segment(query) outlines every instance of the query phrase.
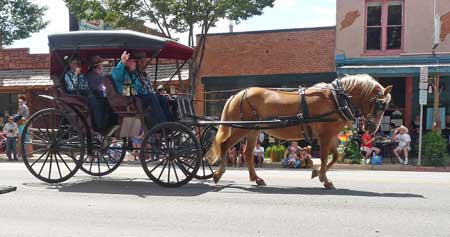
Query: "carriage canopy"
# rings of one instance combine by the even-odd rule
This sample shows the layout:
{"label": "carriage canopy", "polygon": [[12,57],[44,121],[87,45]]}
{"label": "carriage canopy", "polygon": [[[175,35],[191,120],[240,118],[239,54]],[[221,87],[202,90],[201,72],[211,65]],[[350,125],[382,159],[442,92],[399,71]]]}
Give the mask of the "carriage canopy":
{"label": "carriage canopy", "polygon": [[116,56],[121,54],[125,50],[132,52],[135,51],[143,51],[147,53],[147,57],[150,57],[159,51],[158,58],[171,59],[186,60],[192,57],[194,49],[177,42],[171,39],[161,37],[128,30],[119,30],[117,31],[80,31],[58,34],[53,34],[48,36],[50,52],[61,51],[70,52],[76,50],[83,51],[87,51],[91,54],[98,55],[104,57]]}

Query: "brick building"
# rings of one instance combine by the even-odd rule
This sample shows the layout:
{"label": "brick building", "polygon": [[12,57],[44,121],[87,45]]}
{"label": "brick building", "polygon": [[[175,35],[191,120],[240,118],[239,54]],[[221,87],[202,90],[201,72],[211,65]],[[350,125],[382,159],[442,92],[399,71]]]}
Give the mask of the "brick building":
{"label": "brick building", "polygon": [[241,89],[252,86],[271,87],[297,88],[299,85],[306,86],[319,82],[329,82],[336,78],[334,57],[335,27],[321,27],[319,28],[307,28],[248,32],[209,34],[207,38],[204,62],[200,74],[201,84],[198,90],[198,99],[205,103],[197,103],[198,112],[204,112],[208,116],[219,116],[227,98]]}
{"label": "brick building", "polygon": [[45,106],[45,102],[37,96],[38,94],[47,93],[53,84],[49,77],[49,61],[48,54],[30,54],[28,48],[19,48],[15,49],[4,49],[0,50],[0,127],[3,127],[3,120],[5,115],[17,113],[17,103],[18,97],[22,95],[27,97],[27,103],[30,108],[31,112],[33,112]]}
{"label": "brick building", "polygon": [[[419,79],[420,67],[429,67],[429,78],[440,78],[441,84],[440,102],[441,114],[438,120],[442,121],[441,127],[445,126],[443,121],[444,113],[450,113],[450,0],[427,1],[415,0],[337,0],[336,29],[336,62],[338,75],[347,74],[369,73],[384,85],[393,85],[393,99],[384,121],[388,123],[392,112],[397,110],[402,113],[400,123],[410,126],[414,119],[419,113]],[[428,95],[428,103],[425,107],[426,118],[423,122],[429,130],[432,124],[434,92]],[[441,32],[437,37],[440,42],[435,43],[435,28]],[[440,21],[435,27],[435,13]],[[383,129],[388,128],[388,124],[384,124]],[[432,6],[435,1],[437,6]]]}

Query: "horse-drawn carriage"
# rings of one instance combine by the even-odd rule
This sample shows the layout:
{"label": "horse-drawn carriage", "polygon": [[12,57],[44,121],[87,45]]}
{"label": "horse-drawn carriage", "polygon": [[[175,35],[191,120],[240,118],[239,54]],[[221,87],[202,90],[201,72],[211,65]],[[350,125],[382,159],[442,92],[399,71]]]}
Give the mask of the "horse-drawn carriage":
{"label": "horse-drawn carriage", "polygon": [[[179,186],[188,182],[194,177],[203,179],[212,177],[212,169],[202,158],[215,131],[214,127],[200,128],[193,118],[195,112],[191,98],[187,96],[178,96],[178,122],[164,122],[148,128],[144,118],[144,113],[139,98],[134,96],[123,96],[115,89],[110,73],[104,73],[103,83],[106,91],[106,97],[116,120],[106,131],[99,131],[94,125],[86,96],[66,93],[64,76],[68,68],[67,59],[76,57],[84,63],[92,54],[107,59],[113,64],[124,50],[131,52],[145,52],[150,64],[152,60],[156,61],[154,75],[156,80],[159,61],[164,59],[188,61],[192,57],[193,49],[169,39],[128,31],[102,31],[100,32],[74,32],[49,36],[50,57],[50,75],[54,84],[53,96],[39,95],[48,100],[49,108],[38,111],[29,118],[22,134],[22,151],[24,163],[31,173],[41,180],[51,183],[62,182],[72,177],[79,169],[88,174],[95,176],[104,176],[116,170],[124,159],[127,151],[138,150],[132,146],[131,138],[139,135],[140,129],[144,127],[145,134],[140,151],[140,160],[146,174],[155,182],[164,186]],[[26,147],[31,143],[31,151]],[[86,71],[85,64],[81,70]]]}
{"label": "horse-drawn carriage", "polygon": [[[368,75],[348,76],[328,84],[322,83],[310,88],[302,88],[297,91],[289,92],[259,88],[246,89],[233,96],[226,102],[220,122],[196,117],[191,97],[178,97],[179,117],[176,122],[164,122],[147,128],[139,98],[132,96],[122,96],[114,87],[111,77],[107,73],[103,81],[110,106],[118,118],[107,132],[99,132],[92,124],[92,118],[85,97],[66,93],[64,89],[63,77],[68,65],[63,62],[63,57],[77,55],[81,60],[85,60],[91,55],[98,55],[115,61],[124,50],[131,52],[144,51],[148,59],[159,59],[188,60],[192,57],[193,49],[169,39],[127,31],[105,31],[103,32],[79,32],[49,36],[50,56],[50,74],[54,84],[54,96],[41,95],[49,101],[51,108],[41,110],[31,116],[24,129],[21,140],[23,159],[26,166],[33,175],[46,182],[53,183],[65,181],[74,175],[79,169],[91,175],[102,176],[113,172],[122,162],[127,151],[136,150],[132,147],[130,138],[138,135],[140,126],[145,128],[145,134],[140,150],[140,161],[145,173],[155,182],[166,187],[176,187],[185,184],[194,178],[208,178],[213,177],[215,182],[219,181],[225,170],[225,156],[228,149],[243,138],[247,137],[245,156],[251,180],[261,185],[265,182],[256,175],[253,162],[253,150],[258,134],[262,130],[275,137],[286,140],[294,140],[318,138],[321,150],[321,164],[320,171],[313,170],[312,178],[318,176],[327,188],[333,188],[332,183],[326,178],[326,172],[338,158],[334,138],[343,128],[357,116],[366,117],[371,124],[370,131],[375,132],[379,125],[386,107],[390,100],[390,87],[385,88]],[[219,170],[214,173],[209,164],[221,159]],[[334,159],[328,163],[328,155],[331,150]],[[34,148],[30,151],[25,148],[30,142]],[[211,151],[206,162],[206,153],[211,146]],[[158,72],[155,66],[155,78]]]}

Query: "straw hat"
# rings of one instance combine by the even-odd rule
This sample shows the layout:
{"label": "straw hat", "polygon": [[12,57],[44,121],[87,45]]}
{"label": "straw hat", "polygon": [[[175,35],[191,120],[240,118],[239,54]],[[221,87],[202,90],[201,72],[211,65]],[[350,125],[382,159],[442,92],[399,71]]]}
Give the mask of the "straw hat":
{"label": "straw hat", "polygon": [[408,128],[402,125],[397,129],[401,130],[404,129],[407,134],[409,130],[408,129]]}

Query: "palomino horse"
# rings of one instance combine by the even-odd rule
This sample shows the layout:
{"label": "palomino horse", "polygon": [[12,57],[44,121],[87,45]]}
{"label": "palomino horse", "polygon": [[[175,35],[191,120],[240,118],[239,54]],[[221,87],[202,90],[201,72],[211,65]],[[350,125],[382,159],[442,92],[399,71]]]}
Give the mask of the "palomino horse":
{"label": "palomino horse", "polygon": [[[226,154],[228,149],[245,137],[247,138],[245,156],[251,182],[256,181],[257,185],[265,185],[264,180],[257,176],[254,166],[253,151],[259,134],[261,130],[274,137],[284,140],[300,140],[313,137],[318,139],[320,146],[321,167],[319,171],[313,169],[312,178],[319,176],[320,181],[324,183],[325,188],[334,188],[332,182],[327,178],[326,173],[338,159],[338,153],[335,141],[336,135],[347,125],[351,125],[354,116],[363,116],[368,122],[369,132],[375,133],[378,128],[387,105],[391,98],[390,92],[393,86],[384,87],[369,75],[363,74],[359,75],[347,76],[336,80],[330,84],[320,83],[304,90],[304,98],[298,92],[286,92],[254,87],[241,91],[227,101],[222,112],[221,121],[268,120],[285,116],[299,115],[300,120],[305,114],[312,118],[325,117],[333,121],[323,122],[317,121],[304,124],[296,124],[286,127],[267,129],[244,129],[220,125],[208,156],[210,164],[214,163],[221,158],[220,168],[214,172],[214,182],[218,182],[225,172]],[[328,164],[328,155],[330,151],[334,156]],[[306,105],[300,101],[305,98]],[[343,106],[341,101],[346,101]]]}

